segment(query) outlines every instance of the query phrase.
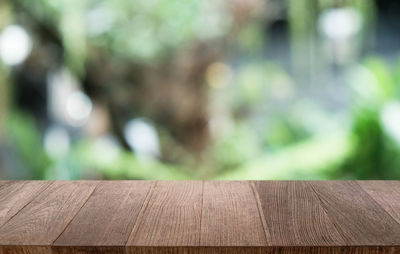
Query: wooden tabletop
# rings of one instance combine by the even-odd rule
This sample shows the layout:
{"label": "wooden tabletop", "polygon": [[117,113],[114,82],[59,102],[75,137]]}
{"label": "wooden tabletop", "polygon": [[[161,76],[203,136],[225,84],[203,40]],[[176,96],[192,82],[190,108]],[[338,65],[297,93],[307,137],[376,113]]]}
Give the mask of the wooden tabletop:
{"label": "wooden tabletop", "polygon": [[230,182],[212,181],[0,181],[0,253],[183,253],[287,253],[400,253],[400,181],[234,181]]}

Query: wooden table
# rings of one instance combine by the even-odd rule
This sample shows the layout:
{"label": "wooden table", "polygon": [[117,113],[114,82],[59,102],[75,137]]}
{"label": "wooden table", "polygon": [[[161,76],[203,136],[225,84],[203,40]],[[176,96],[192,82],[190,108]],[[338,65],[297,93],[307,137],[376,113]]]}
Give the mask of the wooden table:
{"label": "wooden table", "polygon": [[400,253],[400,181],[239,181],[229,182],[207,181],[0,181],[0,253],[197,253],[331,253]]}

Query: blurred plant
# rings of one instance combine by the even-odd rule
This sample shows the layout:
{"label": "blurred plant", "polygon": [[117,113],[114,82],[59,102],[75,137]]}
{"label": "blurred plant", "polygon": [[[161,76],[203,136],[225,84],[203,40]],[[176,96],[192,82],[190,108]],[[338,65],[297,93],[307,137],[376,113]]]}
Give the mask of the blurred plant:
{"label": "blurred plant", "polygon": [[[94,0],[40,0],[33,2],[26,0],[0,1],[0,58],[5,65],[0,67],[0,136],[2,119],[6,119],[0,149],[5,146],[27,174],[19,177],[58,179],[101,178],[112,179],[184,179],[195,178],[258,179],[399,178],[400,142],[400,60],[393,66],[378,57],[369,57],[361,65],[356,63],[367,44],[363,41],[371,36],[375,15],[374,1],[353,0],[267,1],[254,0],[240,1],[118,0],[114,1]],[[287,65],[288,59],[266,59],[268,43],[273,41],[272,25],[279,24],[279,35],[289,29],[292,69]],[[348,86],[342,84],[342,77]]]}
{"label": "blurred plant", "polygon": [[[6,143],[10,146],[9,156],[14,152],[20,160],[19,163],[23,165],[24,173],[18,172],[14,172],[13,175],[19,177],[31,179],[46,179],[46,169],[51,165],[51,161],[45,152],[42,145],[40,137],[41,136],[37,129],[33,120],[29,115],[19,112],[9,112],[5,124],[5,131],[7,134],[4,138]],[[12,162],[10,162],[11,166]]]}
{"label": "blurred plant", "polygon": [[111,139],[108,137],[103,137],[93,141],[86,140],[79,142],[76,146],[73,152],[74,159],[80,162],[81,172],[81,177],[86,178],[124,179],[154,179],[154,178],[162,180],[183,180],[192,178],[187,174],[188,170],[187,170],[175,165],[171,166],[158,162],[149,158],[138,158],[131,153],[123,150]]}
{"label": "blurred plant", "polygon": [[315,179],[335,179],[344,177],[336,174],[338,169],[344,162],[351,149],[351,145],[347,133],[339,132],[312,138],[285,147],[273,153],[266,153],[253,160],[248,161],[238,168],[226,171],[217,176],[217,179],[232,180],[239,180],[247,179],[251,180],[264,179],[272,179],[276,180],[283,179],[302,179],[306,180]]}
{"label": "blurred plant", "polygon": [[208,101],[208,92],[203,78],[207,67],[225,53],[230,37],[238,32],[254,15],[254,11],[260,1],[256,0],[244,4],[234,1],[227,3],[223,1],[181,1],[169,0],[147,1],[139,0],[133,1],[119,0],[110,2],[106,1],[58,1],[40,0],[34,3],[24,0],[6,1],[12,8],[14,18],[28,28],[36,36],[33,51],[30,57],[18,74],[22,79],[20,86],[25,90],[27,81],[31,81],[31,66],[35,66],[36,72],[43,74],[34,86],[51,91],[54,84],[48,78],[64,69],[76,80],[77,89],[90,96],[94,104],[103,104],[109,116],[110,127],[124,148],[131,149],[124,134],[125,125],[133,118],[144,117],[151,119],[169,137],[161,140],[174,139],[176,146],[169,147],[168,150],[186,151],[186,156],[168,156],[176,152],[162,153],[161,159],[177,163],[185,163],[184,157],[194,156],[199,163],[208,146],[209,138],[207,105]]}
{"label": "blurred plant", "polygon": [[363,179],[400,179],[400,173],[399,166],[400,164],[400,148],[399,143],[394,140],[385,130],[381,118],[380,112],[364,110],[356,115],[354,124],[352,141],[354,142],[354,149],[350,155],[350,157],[346,164],[344,169],[349,178]]}
{"label": "blurred plant", "polygon": [[3,129],[7,111],[8,107],[8,97],[9,97],[7,84],[4,73],[1,67],[0,68],[0,141],[4,134],[4,130]]}
{"label": "blurred plant", "polygon": [[347,162],[344,166],[344,172],[352,177],[360,179],[400,179],[400,141],[399,137],[400,131],[399,122],[400,116],[398,76],[400,71],[398,63],[393,69],[380,58],[370,57],[365,60],[364,64],[351,72],[348,82],[355,92],[356,97],[355,104],[353,109],[354,119],[352,134],[352,141],[354,144],[354,148]]}

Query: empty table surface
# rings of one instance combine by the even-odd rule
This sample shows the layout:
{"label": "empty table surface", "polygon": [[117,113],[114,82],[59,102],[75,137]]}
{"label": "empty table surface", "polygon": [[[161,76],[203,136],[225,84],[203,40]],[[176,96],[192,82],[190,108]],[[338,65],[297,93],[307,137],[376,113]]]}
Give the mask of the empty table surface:
{"label": "empty table surface", "polygon": [[201,253],[400,253],[400,181],[0,181],[0,253]]}

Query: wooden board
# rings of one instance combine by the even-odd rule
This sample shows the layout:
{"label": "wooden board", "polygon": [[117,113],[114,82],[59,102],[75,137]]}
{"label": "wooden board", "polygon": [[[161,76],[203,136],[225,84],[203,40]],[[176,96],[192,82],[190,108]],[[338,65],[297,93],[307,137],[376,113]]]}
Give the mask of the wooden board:
{"label": "wooden board", "polygon": [[80,209],[93,191],[97,183],[93,182],[76,182],[58,181],[50,184],[51,185],[33,199],[29,204],[24,207],[13,217],[4,224],[0,229],[0,245],[40,245],[47,246],[52,244],[62,232],[75,215]]}
{"label": "wooden board", "polygon": [[83,181],[0,181],[0,254],[98,253],[165,254],[208,254],[213,253],[226,254],[326,254],[400,254],[400,181],[233,181]]}
{"label": "wooden board", "polygon": [[[62,247],[78,246],[94,246],[92,247],[102,246],[125,246],[128,238],[137,219],[139,213],[149,191],[153,183],[148,181],[137,181],[133,182],[127,181],[120,181],[116,182],[106,181],[100,183],[86,203],[53,245],[59,247],[57,248],[61,252]],[[85,247],[80,247],[80,250],[85,250]],[[99,248],[96,252],[101,252]]]}
{"label": "wooden board", "polygon": [[139,218],[127,242],[127,246],[194,246],[199,244],[200,238],[200,221],[201,215],[202,193],[203,188],[201,182],[181,181],[164,182],[160,181],[155,184],[148,199],[140,213]]}
{"label": "wooden board", "polygon": [[357,181],[361,186],[375,201],[377,201],[380,206],[400,224],[400,184],[396,181]]}
{"label": "wooden board", "polygon": [[384,245],[387,246],[399,244],[400,238],[400,225],[373,199],[362,189],[358,183],[351,181],[333,181],[331,182],[320,181],[311,183],[312,188],[318,196],[322,205],[336,227],[345,241],[347,245],[357,245],[361,246],[365,245],[376,246]]}
{"label": "wooden board", "polygon": [[31,202],[36,196],[50,185],[50,182],[38,181],[32,181],[28,182],[24,181],[6,182],[4,180],[0,186],[0,227],[6,222],[10,219],[19,211],[25,206]]}
{"label": "wooden board", "polygon": [[265,220],[267,234],[269,234],[268,245],[275,246],[329,246],[333,245],[340,246],[346,244],[319,202],[318,198],[313,191],[308,182],[282,181],[273,181],[267,182],[263,182],[255,182],[254,185],[257,192],[262,209],[262,215]]}
{"label": "wooden board", "polygon": [[262,246],[266,244],[266,238],[261,218],[258,209],[257,203],[251,186],[249,182],[213,182],[209,181],[204,184],[204,190],[203,205],[201,223],[201,239],[200,244],[203,246]]}

